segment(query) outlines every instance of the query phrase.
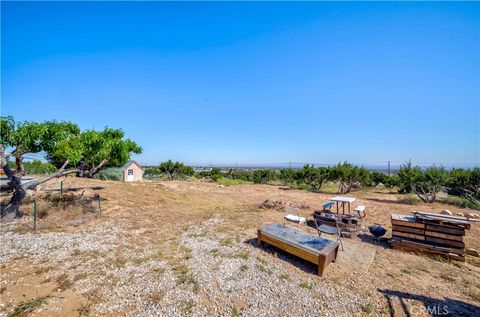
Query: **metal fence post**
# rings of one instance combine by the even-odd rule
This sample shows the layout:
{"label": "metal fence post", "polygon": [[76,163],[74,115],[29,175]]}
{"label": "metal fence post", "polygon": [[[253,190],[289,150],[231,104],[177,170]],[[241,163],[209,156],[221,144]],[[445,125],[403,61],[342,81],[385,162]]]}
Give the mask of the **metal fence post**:
{"label": "metal fence post", "polygon": [[37,215],[37,198],[35,193],[35,197],[33,205],[33,222],[34,220],[33,227],[34,231],[36,231]]}

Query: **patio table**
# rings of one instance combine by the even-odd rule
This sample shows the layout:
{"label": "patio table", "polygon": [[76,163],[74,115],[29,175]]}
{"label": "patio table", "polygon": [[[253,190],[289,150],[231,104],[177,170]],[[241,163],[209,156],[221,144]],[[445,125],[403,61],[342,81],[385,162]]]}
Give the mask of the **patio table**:
{"label": "patio table", "polygon": [[350,214],[350,204],[356,200],[354,197],[347,197],[337,196],[333,198],[330,200],[336,202],[337,215],[339,212],[339,203],[341,203],[342,207],[343,214],[345,214],[345,205],[348,205],[348,213]]}

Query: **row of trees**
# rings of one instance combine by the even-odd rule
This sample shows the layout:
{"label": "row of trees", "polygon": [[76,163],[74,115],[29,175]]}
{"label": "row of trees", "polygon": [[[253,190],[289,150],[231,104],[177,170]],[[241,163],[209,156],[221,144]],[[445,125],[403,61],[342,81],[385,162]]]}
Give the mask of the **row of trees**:
{"label": "row of trees", "polygon": [[[124,138],[124,132],[120,129],[106,128],[100,131],[92,130],[81,131],[77,124],[70,122],[47,121],[41,122],[26,121],[16,122],[12,116],[0,117],[0,151],[1,167],[9,180],[8,184],[2,187],[2,192],[11,192],[12,196],[9,202],[1,207],[1,217],[20,216],[19,207],[28,190],[34,189],[39,185],[53,178],[73,173],[80,177],[92,177],[102,169],[109,166],[116,167],[123,165],[129,160],[132,153],[141,153],[142,149],[134,141]],[[56,172],[40,179],[22,183],[21,176],[25,175],[25,166],[24,161],[25,155],[42,152],[50,164],[57,168]],[[9,161],[13,157],[15,161],[15,171],[10,168]]]}
{"label": "row of trees", "polygon": [[[330,182],[337,183],[339,193],[343,194],[348,193],[357,188],[367,188],[381,185],[391,188],[397,188],[400,193],[414,193],[423,201],[429,203],[436,201],[438,192],[444,191],[450,194],[462,197],[480,206],[480,167],[471,170],[459,169],[447,170],[441,167],[434,167],[423,169],[408,162],[402,165],[398,173],[390,176],[379,172],[371,172],[364,168],[345,162],[332,167],[315,167],[311,165],[306,165],[301,169],[283,169],[279,170],[267,169],[262,169],[251,171],[233,169],[223,170],[217,167],[213,168],[209,171],[199,172],[196,176],[200,178],[210,178],[215,181],[221,178],[237,179],[260,184],[279,181],[285,184],[305,185],[314,191],[320,191],[325,183]],[[178,162],[174,163],[169,161],[161,163],[159,168],[155,168],[158,175],[163,174],[167,175],[168,179],[183,178],[194,175],[193,169],[189,168]]]}

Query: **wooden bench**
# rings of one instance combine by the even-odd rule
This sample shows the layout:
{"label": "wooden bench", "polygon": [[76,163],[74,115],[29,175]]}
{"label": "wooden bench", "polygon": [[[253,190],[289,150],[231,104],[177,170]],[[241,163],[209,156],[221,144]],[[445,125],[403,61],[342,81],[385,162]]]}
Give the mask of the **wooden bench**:
{"label": "wooden bench", "polygon": [[282,224],[270,224],[258,230],[258,244],[260,247],[262,242],[266,243],[305,260],[318,265],[318,273],[321,277],[330,262],[335,262],[338,253],[339,243],[309,234],[305,232],[288,227]]}

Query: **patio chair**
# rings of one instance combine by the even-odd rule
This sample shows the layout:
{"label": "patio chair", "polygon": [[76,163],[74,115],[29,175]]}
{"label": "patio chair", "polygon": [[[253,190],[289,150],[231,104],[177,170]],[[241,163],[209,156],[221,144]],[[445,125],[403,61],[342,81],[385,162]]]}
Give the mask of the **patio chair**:
{"label": "patio chair", "polygon": [[320,220],[314,218],[314,220],[319,236],[323,233],[329,234],[338,236],[337,237],[337,242],[340,242],[342,252],[343,251],[344,251],[341,234],[342,233],[341,226],[338,221],[334,218],[323,218]]}
{"label": "patio chair", "polygon": [[323,211],[330,211],[332,206],[335,204],[334,202],[330,201],[322,205],[323,209]]}
{"label": "patio chair", "polygon": [[302,223],[306,225],[306,221],[305,217],[302,217],[300,213],[300,209],[288,206],[285,206],[284,209],[285,213],[284,216],[284,220],[285,220],[299,224],[298,225],[299,228],[301,223]]}

